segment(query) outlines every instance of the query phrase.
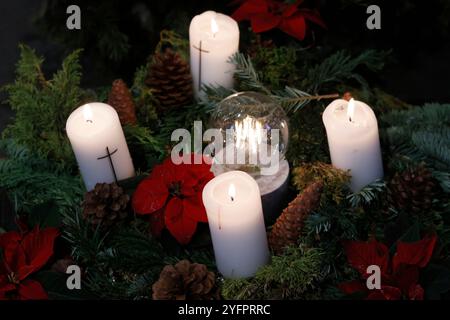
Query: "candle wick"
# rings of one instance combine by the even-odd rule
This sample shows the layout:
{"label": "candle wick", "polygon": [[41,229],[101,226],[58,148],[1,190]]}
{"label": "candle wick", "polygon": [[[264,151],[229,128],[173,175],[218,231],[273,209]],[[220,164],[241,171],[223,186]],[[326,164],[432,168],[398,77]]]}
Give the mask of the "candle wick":
{"label": "candle wick", "polygon": [[231,196],[230,199],[231,197],[231,201],[234,201],[234,197]]}
{"label": "candle wick", "polygon": [[86,122],[93,123],[93,121],[89,119],[87,119]]}
{"label": "candle wick", "polygon": [[350,117],[349,116],[349,121],[352,122],[352,118]]}

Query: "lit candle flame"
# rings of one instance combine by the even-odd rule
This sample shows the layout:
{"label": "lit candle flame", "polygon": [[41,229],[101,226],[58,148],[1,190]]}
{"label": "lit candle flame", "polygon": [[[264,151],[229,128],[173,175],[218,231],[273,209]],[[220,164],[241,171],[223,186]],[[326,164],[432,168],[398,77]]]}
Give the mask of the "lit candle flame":
{"label": "lit candle flame", "polygon": [[231,201],[234,201],[236,194],[236,190],[234,184],[231,183],[228,190],[228,194],[230,197]]}
{"label": "lit candle flame", "polygon": [[350,122],[352,122],[352,118],[354,117],[355,103],[353,98],[348,102],[347,111],[347,115],[349,119]]}
{"label": "lit candle flame", "polygon": [[83,115],[86,122],[88,122],[92,123],[93,121],[93,115],[92,110],[89,104],[86,104],[83,108]]}
{"label": "lit candle flame", "polygon": [[236,147],[239,148],[242,146],[247,146],[245,145],[246,141],[249,149],[253,152],[257,152],[257,146],[262,143],[262,138],[263,130],[261,122],[248,116],[241,121],[235,121],[236,141]]}
{"label": "lit candle flame", "polygon": [[214,17],[211,20],[211,31],[213,34],[214,37],[219,30],[218,24],[217,23]]}

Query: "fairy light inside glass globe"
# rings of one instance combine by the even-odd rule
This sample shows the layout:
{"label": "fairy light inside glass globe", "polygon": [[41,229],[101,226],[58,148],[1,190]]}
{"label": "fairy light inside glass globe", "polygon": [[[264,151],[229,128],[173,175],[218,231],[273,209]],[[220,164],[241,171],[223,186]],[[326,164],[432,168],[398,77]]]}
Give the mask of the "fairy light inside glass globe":
{"label": "fairy light inside glass globe", "polygon": [[219,103],[213,113],[211,127],[220,130],[222,137],[222,141],[215,141],[216,154],[215,161],[224,166],[226,170],[243,170],[255,176],[261,174],[261,169],[271,165],[274,159],[278,161],[283,160],[288,146],[289,133],[287,116],[280,104],[269,96],[255,92],[242,92],[231,95]]}

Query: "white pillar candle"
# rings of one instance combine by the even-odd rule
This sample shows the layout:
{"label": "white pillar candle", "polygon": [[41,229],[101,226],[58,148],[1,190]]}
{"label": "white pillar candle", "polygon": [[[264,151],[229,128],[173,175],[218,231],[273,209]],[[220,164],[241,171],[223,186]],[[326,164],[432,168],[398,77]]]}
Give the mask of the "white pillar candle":
{"label": "white pillar candle", "polygon": [[328,106],[323,114],[323,121],[326,129],[332,164],[339,169],[350,170],[351,177],[351,182],[350,187],[353,192],[357,192],[365,186],[378,179],[383,177],[383,168],[380,144],[378,131],[377,120],[373,111],[367,104],[352,99],[348,102],[345,100],[339,99],[334,101]]}
{"label": "white pillar candle", "polygon": [[202,85],[220,85],[227,88],[233,88],[233,81],[234,65],[228,62],[229,58],[238,51],[239,41],[239,29],[236,21],[229,16],[211,11],[207,11],[192,18],[189,30],[190,48],[190,62],[195,94],[198,97]]}
{"label": "white pillar candle", "polygon": [[242,278],[254,275],[259,268],[267,263],[270,257],[259,189],[255,180],[245,172],[239,171],[230,171],[214,178],[206,185],[203,191],[203,202],[206,209],[218,270],[227,278]]}
{"label": "white pillar candle", "polygon": [[70,142],[78,163],[80,171],[88,191],[92,190],[97,183],[110,183],[135,176],[135,171],[125,138],[118,115],[114,108],[104,103],[90,103],[77,108],[69,117],[66,124],[66,129]]}

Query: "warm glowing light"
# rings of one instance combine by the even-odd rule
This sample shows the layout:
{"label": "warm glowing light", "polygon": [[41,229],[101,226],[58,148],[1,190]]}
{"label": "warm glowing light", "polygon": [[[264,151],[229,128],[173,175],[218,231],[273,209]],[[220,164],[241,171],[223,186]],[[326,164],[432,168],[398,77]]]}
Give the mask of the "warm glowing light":
{"label": "warm glowing light", "polygon": [[92,110],[89,104],[86,104],[83,108],[83,115],[86,122],[93,122],[93,115]]}
{"label": "warm glowing light", "polygon": [[234,201],[236,194],[236,190],[234,184],[231,183],[228,190],[228,194],[230,197],[231,201]]}
{"label": "warm glowing light", "polygon": [[347,115],[349,119],[349,120],[351,123],[354,116],[355,103],[353,98],[351,99],[350,100],[348,104],[347,111]]}
{"label": "warm glowing light", "polygon": [[253,153],[257,152],[257,148],[262,142],[263,132],[262,123],[248,116],[241,121],[235,121],[236,141],[236,147],[239,148],[243,145],[244,147],[246,142],[248,147]]}
{"label": "warm glowing light", "polygon": [[215,35],[219,30],[218,24],[217,23],[215,19],[213,17],[211,20],[211,32],[213,33],[214,37]]}

